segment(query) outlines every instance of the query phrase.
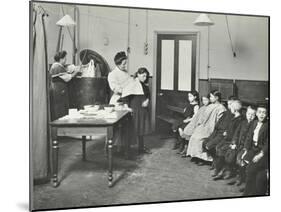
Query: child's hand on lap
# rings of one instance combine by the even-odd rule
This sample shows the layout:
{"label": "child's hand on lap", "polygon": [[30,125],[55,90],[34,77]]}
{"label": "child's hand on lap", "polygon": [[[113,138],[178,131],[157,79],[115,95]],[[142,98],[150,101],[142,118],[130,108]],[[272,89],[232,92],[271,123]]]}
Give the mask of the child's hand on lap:
{"label": "child's hand on lap", "polygon": [[147,107],[149,103],[149,99],[147,99],[143,102],[142,103],[142,107]]}

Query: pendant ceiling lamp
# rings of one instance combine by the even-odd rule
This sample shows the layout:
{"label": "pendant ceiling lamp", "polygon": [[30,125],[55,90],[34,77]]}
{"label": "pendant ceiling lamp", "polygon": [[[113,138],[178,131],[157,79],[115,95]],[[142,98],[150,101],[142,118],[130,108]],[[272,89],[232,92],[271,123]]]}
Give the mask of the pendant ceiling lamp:
{"label": "pendant ceiling lamp", "polygon": [[72,26],[77,24],[73,21],[73,20],[70,15],[67,14],[61,18],[56,24],[56,25],[61,26]]}
{"label": "pendant ceiling lamp", "polygon": [[208,27],[208,41],[207,58],[207,79],[210,80],[210,56],[209,58],[210,50],[210,26],[214,25],[214,23],[209,17],[207,14],[200,14],[197,18],[193,23],[193,24],[197,26]]}
{"label": "pendant ceiling lamp", "polygon": [[193,23],[194,25],[201,26],[209,26],[214,25],[214,22],[209,18],[207,14],[200,14],[197,18]]}
{"label": "pendant ceiling lamp", "polygon": [[56,50],[57,52],[61,50],[62,48],[61,44],[62,34],[62,29],[63,27],[67,27],[76,25],[76,24],[71,17],[71,16],[66,14],[66,15],[61,18],[61,19],[55,24],[59,26],[59,32],[57,46]]}

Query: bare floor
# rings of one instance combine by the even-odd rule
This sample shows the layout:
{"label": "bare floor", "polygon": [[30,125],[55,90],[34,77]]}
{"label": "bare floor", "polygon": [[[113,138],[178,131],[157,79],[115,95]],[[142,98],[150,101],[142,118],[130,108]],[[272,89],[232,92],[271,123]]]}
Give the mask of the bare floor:
{"label": "bare floor", "polygon": [[218,181],[214,182],[211,177],[212,173],[209,169],[209,166],[198,166],[191,162],[189,158],[182,158],[177,154],[175,150],[171,150],[173,143],[173,139],[162,139],[157,135],[152,135],[145,138],[146,145],[151,148],[153,153],[137,157],[133,150],[130,160],[125,160],[122,156],[116,155],[114,158],[114,186],[109,188],[107,182],[107,161],[104,155],[102,140],[96,141],[89,141],[87,144],[87,162],[82,161],[81,148],[81,141],[76,139],[66,139],[60,143],[59,162],[59,179],[61,182],[59,188],[54,188],[49,184],[35,186],[34,191],[34,209],[46,209],[70,207],[80,207],[138,203],[166,201],[186,200],[210,198],[229,197],[241,196],[238,187],[226,185],[227,181]]}

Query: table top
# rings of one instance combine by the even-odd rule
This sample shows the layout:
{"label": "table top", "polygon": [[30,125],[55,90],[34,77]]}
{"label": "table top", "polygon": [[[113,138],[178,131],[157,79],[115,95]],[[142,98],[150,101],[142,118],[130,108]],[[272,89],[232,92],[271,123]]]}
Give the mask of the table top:
{"label": "table top", "polygon": [[68,127],[72,126],[81,127],[85,126],[92,127],[96,126],[97,127],[109,126],[113,125],[118,122],[130,113],[130,112],[126,110],[122,110],[120,111],[114,111],[115,114],[116,112],[116,116],[115,117],[105,118],[100,118],[90,117],[78,118],[58,119],[57,120],[50,122],[51,127],[52,126],[63,127]]}

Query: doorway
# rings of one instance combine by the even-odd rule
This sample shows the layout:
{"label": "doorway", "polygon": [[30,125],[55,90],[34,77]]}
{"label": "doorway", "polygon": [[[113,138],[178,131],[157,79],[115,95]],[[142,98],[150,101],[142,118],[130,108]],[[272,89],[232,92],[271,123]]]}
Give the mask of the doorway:
{"label": "doorway", "polygon": [[156,61],[156,109],[155,113],[156,121],[156,129],[162,128],[162,120],[157,117],[165,117],[169,114],[174,114],[179,115],[183,110],[187,102],[187,92],[196,89],[196,64],[197,50],[196,52],[197,44],[197,33],[189,33],[187,34],[157,34]]}

